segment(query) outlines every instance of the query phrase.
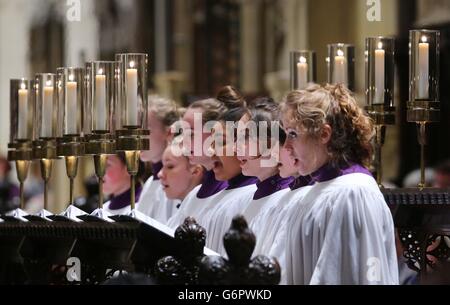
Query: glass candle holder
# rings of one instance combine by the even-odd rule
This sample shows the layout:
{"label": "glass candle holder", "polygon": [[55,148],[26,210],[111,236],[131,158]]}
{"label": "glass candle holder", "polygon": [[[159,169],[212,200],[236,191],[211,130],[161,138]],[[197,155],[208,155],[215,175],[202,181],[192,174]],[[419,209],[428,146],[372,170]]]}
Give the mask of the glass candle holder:
{"label": "glass candle holder", "polygon": [[309,51],[294,51],[290,53],[290,76],[291,90],[301,90],[307,88],[308,84],[316,82],[316,55],[314,51]]}
{"label": "glass candle holder", "polygon": [[410,33],[410,102],[423,101],[430,101],[439,102],[439,68],[440,46],[440,32],[432,30],[412,30]]}
{"label": "glass candle holder", "polygon": [[148,59],[148,55],[140,53],[129,53],[127,54],[116,54],[115,60],[120,62],[120,66],[118,80],[119,85],[116,93],[119,97],[119,102],[120,114],[117,129],[146,129],[147,125],[147,81]]}
{"label": "glass candle holder", "polygon": [[25,79],[12,79],[10,82],[10,143],[13,143],[23,141],[29,141],[33,140],[33,122],[35,97],[34,86],[34,81]]}
{"label": "glass candle holder", "polygon": [[366,69],[366,98],[367,106],[382,105],[389,107],[394,107],[394,72],[395,63],[394,59],[395,53],[395,41],[393,38],[381,37],[371,37],[366,39],[365,59]]}
{"label": "glass candle holder", "polygon": [[83,117],[84,109],[83,105],[84,87],[84,68],[57,68],[59,102],[60,108],[60,116],[59,123],[63,126],[59,126],[62,131],[63,135],[78,136],[82,135],[83,131]]}
{"label": "glass candle holder", "polygon": [[339,43],[337,44],[332,44],[328,45],[328,55],[329,59],[328,74],[328,83],[333,84],[342,84],[352,91],[354,91],[355,77],[355,46],[348,44]]}
{"label": "glass candle holder", "polygon": [[119,67],[119,63],[115,61],[94,61],[96,62],[89,63],[88,74],[85,79],[88,89],[89,97],[86,102],[89,105],[87,110],[90,114],[91,118],[88,129],[90,129],[89,134],[97,133],[101,134],[114,133],[114,115],[116,107],[116,97],[115,93],[116,87],[115,81],[117,71]]}
{"label": "glass candle holder", "polygon": [[58,114],[59,109],[58,104],[58,88],[57,75],[50,73],[44,73],[40,74],[36,74],[35,83],[36,106],[35,119],[35,139],[53,139],[58,137]]}

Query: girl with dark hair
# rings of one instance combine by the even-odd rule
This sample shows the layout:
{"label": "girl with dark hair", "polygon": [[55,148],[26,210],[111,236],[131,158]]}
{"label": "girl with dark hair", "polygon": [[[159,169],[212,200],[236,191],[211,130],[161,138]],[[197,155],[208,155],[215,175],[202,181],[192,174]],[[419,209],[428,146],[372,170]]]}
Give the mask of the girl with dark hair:
{"label": "girl with dark hair", "polygon": [[220,181],[228,181],[228,187],[220,193],[220,198],[210,206],[202,210],[199,216],[199,223],[204,226],[207,232],[207,239],[206,246],[222,255],[226,255],[223,244],[223,236],[229,228],[233,217],[242,213],[252,199],[256,189],[257,178],[244,176],[242,172],[236,150],[236,142],[237,130],[236,125],[246,112],[246,105],[245,101],[239,93],[232,87],[226,87],[218,94],[218,99],[228,106],[228,110],[219,117],[213,128],[211,150],[213,170],[216,179]]}

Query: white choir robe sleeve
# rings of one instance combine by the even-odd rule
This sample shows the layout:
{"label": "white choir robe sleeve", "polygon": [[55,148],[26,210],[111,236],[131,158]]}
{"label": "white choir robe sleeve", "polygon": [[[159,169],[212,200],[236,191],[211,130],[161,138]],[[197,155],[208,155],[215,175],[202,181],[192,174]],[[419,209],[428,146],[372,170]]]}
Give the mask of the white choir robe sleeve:
{"label": "white choir robe sleeve", "polygon": [[359,174],[352,178],[348,179],[349,184],[340,184],[336,187],[331,186],[327,189],[312,194],[307,200],[312,200],[312,204],[308,202],[300,205],[302,213],[291,215],[291,219],[299,217],[298,225],[293,226],[289,235],[288,249],[286,253],[288,280],[292,284],[325,284],[374,285],[378,284],[391,285],[398,284],[398,272],[394,233],[394,228],[392,216],[374,180],[370,188],[365,185],[360,185],[356,179],[364,180],[363,174]]}

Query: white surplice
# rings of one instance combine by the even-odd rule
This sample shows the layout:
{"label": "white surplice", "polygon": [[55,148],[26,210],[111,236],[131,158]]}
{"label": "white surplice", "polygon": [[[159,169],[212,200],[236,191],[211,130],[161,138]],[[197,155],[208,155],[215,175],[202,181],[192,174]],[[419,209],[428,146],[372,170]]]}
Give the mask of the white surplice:
{"label": "white surplice", "polygon": [[198,221],[206,230],[207,236],[206,246],[216,252],[223,256],[226,256],[226,252],[223,243],[223,238],[225,234],[230,228],[232,220],[236,215],[241,215],[250,203],[257,188],[255,184],[250,185],[228,190],[224,190],[217,194],[217,196],[214,201],[210,201],[210,205],[205,207],[200,213]]}
{"label": "white surplice", "polygon": [[[260,212],[258,216],[253,219],[250,224],[250,227],[257,237],[257,241],[253,256],[259,255],[263,255],[276,258],[280,264],[281,270],[281,279],[280,284],[286,284],[286,263],[285,256],[287,236],[287,226],[288,220],[293,210],[297,204],[301,204],[303,197],[312,186],[305,186],[301,188],[293,190],[288,189],[287,192],[282,192],[282,198],[273,198],[272,204]],[[279,193],[275,193],[274,196]]]}
{"label": "white surplice", "polygon": [[288,225],[286,255],[286,284],[398,284],[398,272],[394,233],[394,226],[391,213],[375,180],[367,174],[354,173],[335,178],[329,181],[317,183],[309,190],[291,212]]}

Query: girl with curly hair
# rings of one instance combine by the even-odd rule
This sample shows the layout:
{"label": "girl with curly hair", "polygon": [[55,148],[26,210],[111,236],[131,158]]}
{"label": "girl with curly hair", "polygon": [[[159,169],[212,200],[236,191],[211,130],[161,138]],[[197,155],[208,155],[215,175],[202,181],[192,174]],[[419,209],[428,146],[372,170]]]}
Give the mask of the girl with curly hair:
{"label": "girl with curly hair", "polygon": [[298,204],[293,206],[288,222],[286,253],[286,279],[288,284],[398,284],[398,272],[393,220],[390,211],[376,182],[367,169],[372,156],[371,140],[373,136],[373,127],[370,119],[359,106],[349,90],[341,85],[329,85],[323,86],[313,85],[305,90],[290,92],[282,103],[282,123],[287,136],[285,147],[296,160],[294,164],[300,175],[307,178],[311,187]]}

